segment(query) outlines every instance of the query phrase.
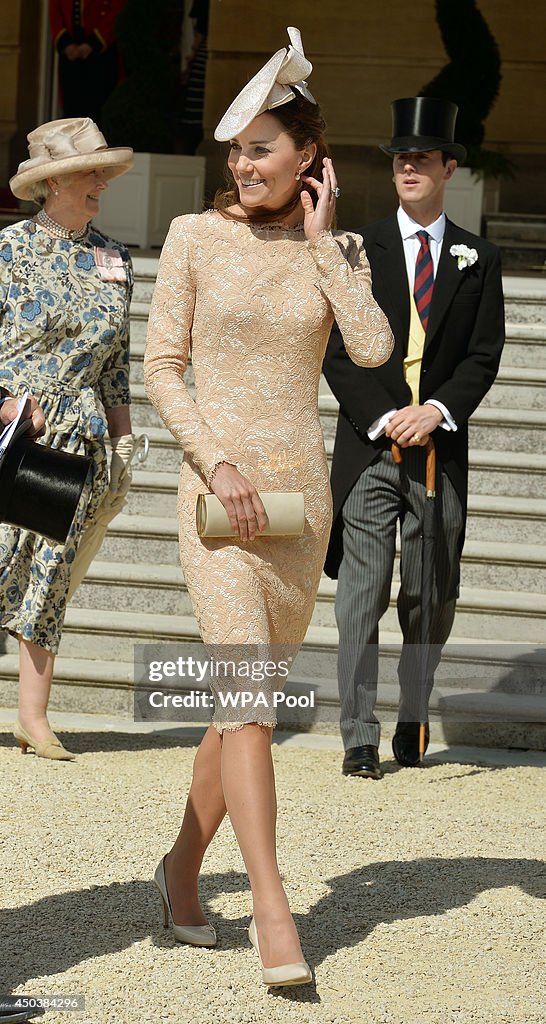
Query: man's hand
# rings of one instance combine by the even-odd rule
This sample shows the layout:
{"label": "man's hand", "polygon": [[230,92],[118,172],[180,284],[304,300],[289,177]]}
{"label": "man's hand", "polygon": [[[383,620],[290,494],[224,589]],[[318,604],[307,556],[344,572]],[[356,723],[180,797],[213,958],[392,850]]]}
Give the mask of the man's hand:
{"label": "man's hand", "polygon": [[78,60],[80,55],[79,52],[80,48],[76,43],[71,43],[66,46],[62,52],[65,57],[69,60],[72,61]]}
{"label": "man's hand", "polygon": [[87,43],[82,43],[78,48],[78,59],[86,60],[93,52],[93,48]]}
{"label": "man's hand", "polygon": [[[27,436],[39,436],[44,432],[45,424],[45,418],[43,412],[34,398],[30,397],[27,401],[22,415],[21,420],[32,419],[32,427],[29,431]],[[0,421],[3,426],[7,426],[17,417],[18,411],[18,399],[14,398],[9,398],[0,405]]]}
{"label": "man's hand", "polygon": [[425,446],[431,434],[441,422],[443,418],[441,411],[434,405],[415,405],[405,407],[399,410],[392,416],[385,429],[385,434],[403,448],[416,445]]}

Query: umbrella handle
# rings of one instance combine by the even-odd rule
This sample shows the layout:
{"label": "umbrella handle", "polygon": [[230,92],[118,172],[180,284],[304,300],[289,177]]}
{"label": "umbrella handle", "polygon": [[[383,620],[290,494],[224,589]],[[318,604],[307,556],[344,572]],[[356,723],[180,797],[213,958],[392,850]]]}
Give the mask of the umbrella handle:
{"label": "umbrella handle", "polygon": [[391,446],[391,452],[393,460],[398,466],[402,463],[403,459],[402,455],[402,451],[399,445],[394,441]]}
{"label": "umbrella handle", "polygon": [[434,442],[430,436],[425,446],[426,454],[426,486],[427,498],[434,498],[436,495],[436,451]]}
{"label": "umbrella handle", "polygon": [[425,727],[426,723],[420,721],[419,726],[419,738],[418,742],[419,760],[420,764],[424,761],[425,747]]}
{"label": "umbrella handle", "polygon": [[[435,491],[436,467],[436,453],[433,439],[430,436],[425,447],[427,457],[426,468],[426,484],[427,490]],[[396,442],[393,442],[391,446],[391,452],[393,460],[397,465],[401,464],[403,460],[402,450]]]}

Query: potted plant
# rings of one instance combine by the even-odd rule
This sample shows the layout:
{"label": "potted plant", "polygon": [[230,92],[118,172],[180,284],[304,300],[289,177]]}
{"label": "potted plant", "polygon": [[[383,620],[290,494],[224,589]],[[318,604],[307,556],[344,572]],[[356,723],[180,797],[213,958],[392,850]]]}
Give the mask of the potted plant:
{"label": "potted plant", "polygon": [[175,155],[176,112],[180,97],[180,44],[183,3],[179,0],[128,0],[117,21],[117,38],[126,73],[103,107],[102,127],[110,145],[131,145],[135,151],[135,167],[119,182],[113,181],[104,197],[97,224],[110,234],[142,247],[161,246],[173,216],[201,210],[204,191],[205,161],[203,157]]}

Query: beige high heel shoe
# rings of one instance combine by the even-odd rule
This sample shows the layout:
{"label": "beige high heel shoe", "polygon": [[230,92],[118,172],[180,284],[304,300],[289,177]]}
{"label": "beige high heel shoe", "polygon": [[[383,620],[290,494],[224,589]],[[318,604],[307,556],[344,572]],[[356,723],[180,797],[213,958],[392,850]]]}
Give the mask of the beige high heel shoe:
{"label": "beige high heel shoe", "polygon": [[38,741],[25,731],[17,718],[13,730],[13,734],[17,742],[21,748],[21,753],[25,754],[30,746],[34,751],[36,756],[56,760],[76,760],[76,755],[67,750],[53,732],[44,740]]}
{"label": "beige high heel shoe", "polygon": [[176,941],[196,946],[212,948],[216,946],[217,936],[214,927],[208,923],[200,926],[181,926],[174,923],[166,882],[164,866],[165,857],[161,859],[157,867],[154,876],[154,882],[159,890],[163,901],[164,919],[164,927],[169,928],[169,916],[172,923],[174,937]]}
{"label": "beige high heel shoe", "polygon": [[305,962],[286,964],[275,967],[268,968],[264,967],[259,948],[258,938],[254,918],[252,918],[248,931],[250,941],[257,953],[260,960],[262,971],[262,979],[265,985],[272,987],[276,987],[306,984],[312,982],[312,974],[309,965]]}

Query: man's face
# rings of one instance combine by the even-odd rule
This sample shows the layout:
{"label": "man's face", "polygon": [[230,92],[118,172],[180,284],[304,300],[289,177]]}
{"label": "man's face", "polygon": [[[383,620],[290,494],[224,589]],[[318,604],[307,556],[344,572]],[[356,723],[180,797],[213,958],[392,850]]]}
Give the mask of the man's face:
{"label": "man's face", "polygon": [[425,206],[437,204],[442,205],[443,193],[447,182],[452,175],[457,165],[455,159],[449,159],[445,165],[443,162],[441,149],[418,153],[395,154],[393,161],[394,180],[397,192],[402,205],[414,206],[419,205]]}

